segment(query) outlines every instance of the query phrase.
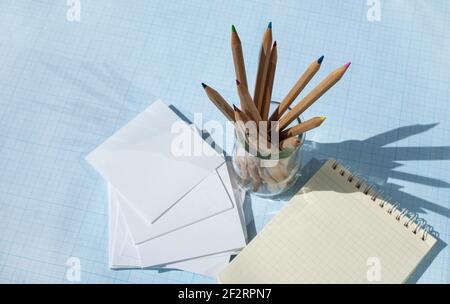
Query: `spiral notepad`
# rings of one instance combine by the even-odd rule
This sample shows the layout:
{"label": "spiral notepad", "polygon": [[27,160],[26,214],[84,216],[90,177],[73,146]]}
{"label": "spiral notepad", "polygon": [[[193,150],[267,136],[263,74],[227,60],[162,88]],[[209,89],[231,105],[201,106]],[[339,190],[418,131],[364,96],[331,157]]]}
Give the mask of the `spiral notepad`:
{"label": "spiral notepad", "polygon": [[219,281],[223,283],[401,283],[407,280],[421,261],[436,243],[436,239],[421,222],[397,205],[387,201],[369,185],[358,178],[336,161],[331,160],[325,163],[322,167],[292,199],[287,205],[220,274]]}

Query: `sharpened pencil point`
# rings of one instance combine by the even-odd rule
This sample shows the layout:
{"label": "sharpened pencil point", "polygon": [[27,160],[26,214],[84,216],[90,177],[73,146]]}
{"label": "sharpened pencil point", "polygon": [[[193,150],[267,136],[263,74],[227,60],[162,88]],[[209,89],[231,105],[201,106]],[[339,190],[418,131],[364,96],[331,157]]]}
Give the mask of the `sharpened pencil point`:
{"label": "sharpened pencil point", "polygon": [[317,60],[318,64],[321,64],[323,62],[324,56],[323,55]]}
{"label": "sharpened pencil point", "polygon": [[350,61],[343,66],[346,68],[347,68],[351,65],[351,61]]}
{"label": "sharpened pencil point", "polygon": [[322,116],[319,118],[323,121],[326,120],[326,117]]}
{"label": "sharpened pencil point", "polygon": [[206,88],[208,86],[204,83],[201,83],[203,88]]}
{"label": "sharpened pencil point", "polygon": [[277,42],[275,41],[274,40],[273,47],[276,47],[277,46]]}
{"label": "sharpened pencil point", "polygon": [[238,107],[237,109],[236,105],[233,104],[233,107],[234,111],[238,111]]}
{"label": "sharpened pencil point", "polygon": [[232,32],[237,33],[236,29],[234,25],[232,25],[232,29],[231,27]]}
{"label": "sharpened pencil point", "polygon": [[236,80],[237,87],[238,86],[240,85],[240,81],[238,80]]}
{"label": "sharpened pencil point", "polygon": [[272,29],[272,22],[269,22],[268,25],[268,29]]}

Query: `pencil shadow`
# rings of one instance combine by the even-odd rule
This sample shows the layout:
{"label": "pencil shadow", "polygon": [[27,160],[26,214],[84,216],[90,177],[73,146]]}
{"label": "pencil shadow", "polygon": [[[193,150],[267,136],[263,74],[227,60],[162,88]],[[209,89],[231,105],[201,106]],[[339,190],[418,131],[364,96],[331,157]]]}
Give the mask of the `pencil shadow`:
{"label": "pencil shadow", "polygon": [[99,143],[99,138],[107,138],[117,129],[120,118],[130,114],[139,113],[156,98],[145,89],[138,86],[118,72],[116,68],[108,64],[95,64],[88,62],[73,62],[63,57],[59,58],[57,65],[47,54],[42,54],[39,64],[43,71],[56,80],[61,79],[69,83],[71,94],[61,103],[49,103],[45,101],[35,101],[45,109],[56,113],[63,118],[68,117],[64,121],[66,127],[74,131],[68,132],[53,140],[54,145],[68,146],[66,145],[76,146],[83,152],[89,152]]}
{"label": "pencil shadow", "polygon": [[[430,229],[430,233],[436,237],[437,243],[406,283],[416,283],[426,270],[447,244],[439,238],[439,233],[433,229],[432,223],[427,223],[419,216],[429,212],[438,214],[445,217],[450,218],[450,212],[449,208],[405,192],[400,185],[392,181],[392,179],[404,181],[436,188],[450,188],[450,181],[403,172],[399,170],[403,161],[450,160],[450,147],[446,146],[414,147],[386,147],[386,145],[391,144],[408,137],[422,133],[434,128],[437,124],[420,125],[416,124],[394,129],[363,140],[353,140],[336,143],[322,143],[310,141],[305,142],[303,149],[305,164],[297,181],[293,187],[275,199],[280,200],[288,200],[297,193],[328,159],[335,158],[357,176],[363,177],[366,182],[374,187],[381,195],[394,203],[398,203],[400,207],[409,210],[409,214],[418,216],[421,224]],[[344,155],[340,160],[339,155]]]}
{"label": "pencil shadow", "polygon": [[441,179],[403,172],[399,169],[403,166],[402,161],[427,161],[450,160],[450,146],[410,147],[386,147],[386,145],[394,143],[398,141],[427,131],[433,128],[438,124],[428,124],[426,125],[413,125],[397,128],[363,140],[353,140],[336,143],[329,143],[307,142],[305,146],[305,158],[322,155],[326,157],[332,157],[336,155],[345,155],[339,161],[350,168],[352,172],[365,178],[367,182],[375,186],[382,193],[411,211],[420,214],[431,212],[450,218],[450,209],[446,207],[402,191],[403,187],[392,180],[398,180],[438,188],[450,188],[450,182]]}
{"label": "pencil shadow", "polygon": [[[421,214],[432,212],[450,218],[450,209],[446,207],[402,191],[403,187],[396,183],[392,179],[438,188],[450,188],[450,182],[437,178],[423,176],[415,174],[402,172],[398,169],[403,166],[402,161],[437,160],[450,160],[450,146],[418,147],[384,147],[387,145],[408,137],[427,131],[438,124],[430,124],[426,125],[413,125],[401,127],[369,138],[365,140],[351,140],[338,143],[322,143],[310,141],[306,141],[303,148],[304,166],[301,171],[301,176],[293,187],[274,199],[281,200],[288,199],[298,191],[315,171],[328,159],[335,158],[345,166],[351,169],[353,173],[363,178],[386,196],[413,212]],[[344,155],[340,160],[337,156]]]}
{"label": "pencil shadow", "polygon": [[251,196],[247,193],[244,201],[243,208],[244,215],[247,232],[247,243],[249,243],[257,234],[256,224],[255,221],[253,212]]}

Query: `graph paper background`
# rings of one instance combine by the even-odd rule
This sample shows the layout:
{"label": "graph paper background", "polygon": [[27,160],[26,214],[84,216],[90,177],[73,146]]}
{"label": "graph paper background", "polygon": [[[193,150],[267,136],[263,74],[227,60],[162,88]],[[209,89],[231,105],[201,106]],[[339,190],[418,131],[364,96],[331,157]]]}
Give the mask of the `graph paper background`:
{"label": "graph paper background", "polygon": [[[229,36],[231,23],[235,23],[243,43],[250,85],[254,79],[261,36],[268,21],[273,21],[274,34],[279,46],[279,57],[274,92],[275,98],[282,98],[310,62],[324,53],[325,59],[320,72],[309,88],[334,69],[349,60],[354,62],[343,80],[306,113],[305,117],[323,115],[329,117],[323,127],[309,133],[305,147],[305,159],[335,157],[366,178],[394,200],[417,213],[439,233],[443,248],[418,277],[418,282],[450,282],[450,206],[450,18],[449,1],[401,0],[393,1],[381,0],[381,22],[369,22],[366,16],[368,7],[365,0],[275,1],[196,1],[139,0],[129,1],[81,0],[81,22],[70,22],[65,18],[68,7],[65,0],[1,0],[0,5],[0,184],[0,282],[66,282],[67,259],[74,256],[81,260],[81,283],[174,283],[215,282],[211,279],[181,271],[136,270],[110,271],[107,266],[107,196],[105,183],[84,159],[86,154],[158,98],[174,105],[190,119],[194,112],[203,112],[206,119],[224,119],[204,95],[200,83],[204,81],[220,90],[229,101],[236,102]],[[258,231],[283,205],[285,201],[251,198],[252,222]]]}

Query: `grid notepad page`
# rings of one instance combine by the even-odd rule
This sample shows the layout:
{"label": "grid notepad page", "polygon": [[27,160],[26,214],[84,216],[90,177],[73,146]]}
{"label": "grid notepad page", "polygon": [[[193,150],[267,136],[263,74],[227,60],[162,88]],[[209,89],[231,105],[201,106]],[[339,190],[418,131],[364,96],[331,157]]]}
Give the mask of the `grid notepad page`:
{"label": "grid notepad page", "polygon": [[223,283],[365,283],[373,282],[400,283],[406,281],[422,259],[436,243],[436,239],[394,206],[380,198],[364,184],[335,162],[329,160],[289,203],[239,255],[220,275],[219,280]]}

